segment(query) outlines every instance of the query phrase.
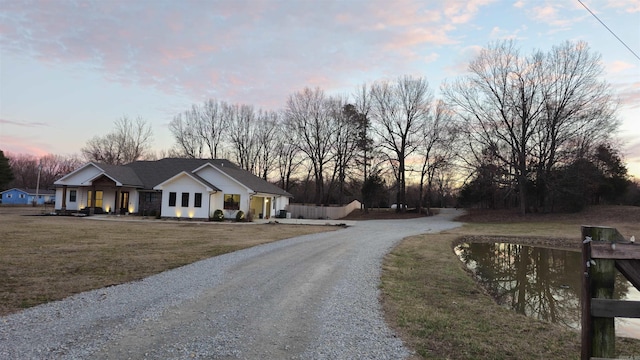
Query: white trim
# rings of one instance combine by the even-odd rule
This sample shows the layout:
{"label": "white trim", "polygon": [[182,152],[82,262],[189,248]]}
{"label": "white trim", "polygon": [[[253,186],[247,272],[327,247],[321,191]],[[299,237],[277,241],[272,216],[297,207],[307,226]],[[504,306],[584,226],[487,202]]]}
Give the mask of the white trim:
{"label": "white trim", "polygon": [[124,185],[112,177],[107,174],[106,172],[102,171],[102,172],[98,174],[93,177],[88,179],[81,183],[79,184],[82,185],[92,185],[93,181],[102,176],[104,176],[110,179],[115,182],[116,186],[122,186]]}
{"label": "white trim", "polygon": [[90,162],[86,164],[66,175],[54,182],[54,185],[69,185],[64,182],[64,178],[65,179],[81,171],[90,166],[92,166],[104,173],[104,170],[98,166],[98,165],[93,162]]}
{"label": "white trim", "polygon": [[186,171],[183,171],[179,173],[159,184],[154,187],[153,190],[163,190],[163,187],[168,183],[172,182],[176,179],[184,175],[188,176],[190,178],[194,181],[205,187],[206,190],[210,193],[216,193],[217,191],[209,186],[209,185],[204,183],[199,179],[194,176],[190,173]]}
{"label": "white trim", "polygon": [[202,169],[207,166],[209,166],[216,170],[222,174],[236,183],[240,185],[244,188],[249,192],[251,193],[255,192],[255,191],[247,186],[246,185],[235,178],[231,176],[219,168],[212,164],[208,162],[201,166],[191,172],[195,174]]}

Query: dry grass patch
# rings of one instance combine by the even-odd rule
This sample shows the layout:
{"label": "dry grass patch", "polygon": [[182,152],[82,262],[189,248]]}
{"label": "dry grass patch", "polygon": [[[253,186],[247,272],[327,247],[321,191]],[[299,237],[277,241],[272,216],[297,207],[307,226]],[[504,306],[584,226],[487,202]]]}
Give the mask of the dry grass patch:
{"label": "dry grass patch", "polygon": [[[580,335],[576,331],[568,330],[558,325],[529,318],[497,305],[493,299],[471,277],[462,263],[452,251],[453,246],[462,236],[473,236],[490,240],[510,238],[522,243],[535,243],[555,247],[577,247],[580,243],[580,225],[585,223],[585,217],[578,214],[557,219],[547,217],[542,221],[537,222],[530,219],[489,221],[476,222],[448,232],[411,237],[406,239],[385,258],[382,279],[383,304],[388,323],[398,331],[405,342],[417,352],[415,358],[436,359],[578,359],[580,355]],[[604,222],[592,225],[606,225],[618,227],[625,236],[640,234],[640,226],[632,213],[626,217],[619,212],[615,225]],[[640,355],[640,341],[620,338],[616,346],[620,357]],[[466,221],[472,221],[472,217],[467,216]]]}
{"label": "dry grass patch", "polygon": [[90,218],[28,216],[9,214],[4,207],[0,215],[0,315],[11,313],[24,308],[59,299],[84,291],[140,279],[150,275],[217,255],[296,236],[332,230],[336,227],[320,226],[272,224],[230,224],[156,221],[107,221]]}

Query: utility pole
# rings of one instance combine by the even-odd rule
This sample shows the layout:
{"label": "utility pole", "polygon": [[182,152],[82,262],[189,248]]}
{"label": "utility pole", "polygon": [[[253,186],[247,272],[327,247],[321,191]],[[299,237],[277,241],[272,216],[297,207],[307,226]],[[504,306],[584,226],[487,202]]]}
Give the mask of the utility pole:
{"label": "utility pole", "polygon": [[36,206],[38,202],[39,192],[39,187],[40,179],[42,164],[41,165],[42,160],[40,158],[38,168],[37,182],[36,191],[36,195],[33,204],[34,208]]}

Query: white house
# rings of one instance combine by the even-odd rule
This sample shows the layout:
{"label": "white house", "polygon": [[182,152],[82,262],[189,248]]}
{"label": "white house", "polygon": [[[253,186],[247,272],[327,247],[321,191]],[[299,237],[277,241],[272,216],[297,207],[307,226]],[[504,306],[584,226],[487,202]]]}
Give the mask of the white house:
{"label": "white house", "polygon": [[225,218],[233,218],[240,210],[257,218],[262,217],[267,218],[276,216],[289,205],[290,194],[276,186],[238,167],[227,160],[187,159],[168,158],[156,161],[138,161],[125,165],[117,166],[90,162],[63,177],[54,183],[56,187],[56,198],[55,209],[61,212],[71,212],[84,211],[91,213],[131,213],[145,215],[159,215],[163,217],[208,219],[216,209],[224,210]]}

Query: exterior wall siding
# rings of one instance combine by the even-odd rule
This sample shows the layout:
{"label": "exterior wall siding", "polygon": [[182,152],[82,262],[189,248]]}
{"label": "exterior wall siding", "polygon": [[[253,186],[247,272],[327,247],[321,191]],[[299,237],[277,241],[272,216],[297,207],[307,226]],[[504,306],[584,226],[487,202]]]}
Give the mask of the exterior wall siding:
{"label": "exterior wall siding", "polygon": [[55,200],[55,195],[41,193],[37,195],[28,193],[20,189],[10,189],[3,192],[0,199],[2,204],[17,205],[32,205],[37,197],[37,204],[42,205],[51,201]]}
{"label": "exterior wall siding", "polygon": [[[161,217],[190,218],[209,219],[209,198],[208,193],[204,187],[185,174],[164,185],[162,189],[162,196]],[[202,203],[200,208],[194,207],[195,193],[202,193]],[[181,203],[182,197],[182,193],[189,193],[189,206],[183,207]],[[169,206],[169,197],[171,192],[176,192],[176,202],[175,206]]]}
{"label": "exterior wall siding", "polygon": [[240,202],[239,206],[241,211],[248,215],[250,208],[250,194],[247,188],[212,167],[205,167],[198,171],[197,174],[211,183],[221,190],[212,198],[214,201],[211,205],[211,214],[218,209],[222,210],[226,219],[234,219],[238,211],[239,210],[232,210],[224,209],[224,194],[236,194],[240,195]]}

